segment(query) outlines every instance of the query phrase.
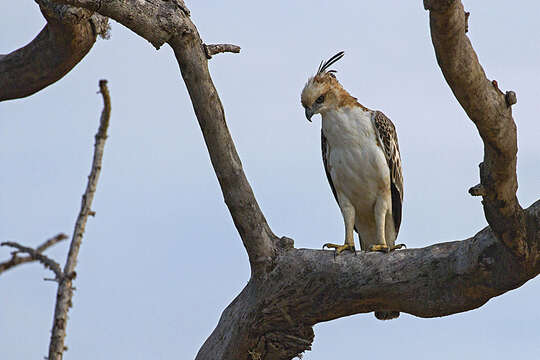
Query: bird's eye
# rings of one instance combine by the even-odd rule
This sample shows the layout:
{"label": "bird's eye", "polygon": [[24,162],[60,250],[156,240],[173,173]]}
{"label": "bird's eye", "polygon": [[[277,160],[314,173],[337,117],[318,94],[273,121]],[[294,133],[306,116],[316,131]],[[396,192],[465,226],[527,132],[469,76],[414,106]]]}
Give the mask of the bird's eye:
{"label": "bird's eye", "polygon": [[316,103],[320,104],[324,102],[324,95],[319,96],[316,100]]}

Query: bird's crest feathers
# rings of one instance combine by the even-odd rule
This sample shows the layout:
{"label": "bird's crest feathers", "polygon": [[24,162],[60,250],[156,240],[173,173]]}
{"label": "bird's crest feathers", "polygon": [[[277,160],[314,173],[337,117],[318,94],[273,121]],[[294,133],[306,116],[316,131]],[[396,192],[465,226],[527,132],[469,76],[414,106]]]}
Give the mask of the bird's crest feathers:
{"label": "bird's crest feathers", "polygon": [[329,70],[327,71],[328,68],[336,62],[340,60],[344,55],[344,51],[340,51],[325,62],[326,61],[321,61],[321,63],[317,71],[316,75],[322,74],[324,72],[330,73],[334,73],[338,71],[334,70]]}

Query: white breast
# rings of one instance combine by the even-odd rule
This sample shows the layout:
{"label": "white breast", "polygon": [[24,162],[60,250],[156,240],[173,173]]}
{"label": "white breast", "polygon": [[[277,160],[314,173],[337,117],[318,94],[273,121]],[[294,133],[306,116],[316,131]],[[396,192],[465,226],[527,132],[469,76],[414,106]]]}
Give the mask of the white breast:
{"label": "white breast", "polygon": [[371,118],[372,112],[369,110],[365,111],[359,107],[345,107],[339,110],[330,111],[322,115],[322,124],[323,132],[327,140],[329,150],[327,158],[331,178],[339,198],[344,197],[355,207],[356,217],[368,221],[372,218],[374,203],[379,196],[390,196],[390,176],[388,166],[383,151],[378,145],[375,130]]}

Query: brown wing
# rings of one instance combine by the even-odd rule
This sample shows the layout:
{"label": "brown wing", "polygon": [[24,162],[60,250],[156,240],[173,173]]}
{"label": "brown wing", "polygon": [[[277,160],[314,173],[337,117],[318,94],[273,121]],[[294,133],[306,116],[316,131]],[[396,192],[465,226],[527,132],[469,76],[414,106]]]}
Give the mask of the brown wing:
{"label": "brown wing", "polygon": [[403,187],[403,179],[401,162],[397,134],[394,125],[389,118],[379,111],[374,111],[373,120],[378,137],[385,154],[386,159],[390,170],[392,207],[392,213],[395,225],[396,235],[399,231],[402,215]]}
{"label": "brown wing", "polygon": [[323,162],[325,170],[326,175],[332,191],[337,203],[339,204],[336,191],[331,178],[330,171],[327,158],[328,156],[328,146],[326,138],[321,128],[321,145]]}

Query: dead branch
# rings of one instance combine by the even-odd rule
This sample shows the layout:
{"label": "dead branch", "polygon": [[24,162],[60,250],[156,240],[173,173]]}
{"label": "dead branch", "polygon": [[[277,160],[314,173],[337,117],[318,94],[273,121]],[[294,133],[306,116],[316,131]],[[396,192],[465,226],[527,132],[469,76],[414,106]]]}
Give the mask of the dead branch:
{"label": "dead branch", "polygon": [[[263,282],[252,279],[228,307],[224,310],[217,326],[198,352],[196,360],[225,359],[250,359],[246,356],[250,351],[260,354],[262,359],[291,359],[310,348],[314,337],[312,326],[318,323],[356,314],[378,311],[399,311],[426,318],[445,316],[478,308],[494,297],[516,288],[540,273],[540,261],[532,268],[527,267],[486,227],[474,236],[466,240],[440,243],[423,248],[401,250],[388,254],[361,252],[334,257],[332,251],[290,248],[275,259],[275,266]],[[527,215],[540,230],[540,199],[526,210]]]}
{"label": "dead branch", "polygon": [[182,76],[185,82],[211,158],[212,164],[221,187],[224,198],[248,254],[251,265],[252,274],[256,276],[262,275],[272,263],[272,259],[275,255],[278,240],[271,230],[256,200],[250,185],[243,171],[241,162],[226,124],[224,110],[209,73],[206,54],[199,45],[201,41],[196,28],[189,18],[185,18],[185,24],[191,31],[174,37],[168,42],[173,49],[181,70]]}
{"label": "dead branch", "polygon": [[[25,256],[23,257],[19,256],[17,251],[12,253],[12,257],[7,261],[0,263],[0,274],[7,270],[8,270],[18,265],[33,262],[37,260],[37,259],[31,256]],[[35,249],[34,252],[41,253],[50,247],[63,240],[68,238],[66,234],[60,233],[54,237],[49,239]],[[5,242],[0,245],[7,245],[10,243]]]}
{"label": "dead branch", "polygon": [[208,59],[211,59],[213,55],[220,53],[230,52],[231,53],[239,53],[241,49],[239,46],[230,44],[213,44],[209,45],[203,44],[204,50]]}
{"label": "dead branch", "polygon": [[25,46],[8,54],[0,56],[0,101],[25,97],[30,95],[44,88],[60,79],[79,63],[92,47],[98,35],[107,37],[109,27],[107,18],[84,9],[55,4],[49,0],[38,0],[41,11],[47,21],[45,26],[35,39]]}
{"label": "dead branch", "polygon": [[[40,262],[47,268],[54,272],[57,280],[58,281],[62,279],[64,275],[59,264],[53,260],[42,254],[43,251],[68,237],[66,235],[61,233],[45,242],[35,249],[21,245],[15,242],[2,242],[0,246],[9,246],[17,249],[17,251],[13,252],[10,260],[0,264],[0,273],[5,271],[20,264],[36,261]],[[17,256],[19,252],[28,254],[28,256],[24,257]]]}
{"label": "dead branch", "polygon": [[85,229],[87,219],[91,211],[91,207],[100,173],[104,149],[110,117],[111,107],[110,97],[106,80],[100,80],[99,85],[104,103],[104,107],[101,117],[98,131],[95,137],[94,154],[90,174],[85,192],[82,197],[81,208],[75,224],[75,227],[66,262],[63,272],[65,275],[61,280],[58,287],[56,301],[49,351],[49,360],[61,360],[63,356],[66,328],[68,316],[68,312],[72,302],[73,292],[72,282],[76,276],[75,269],[77,262],[77,258]]}
{"label": "dead branch", "polygon": [[182,0],[166,1],[161,1],[157,3],[150,1],[129,0],[115,1],[87,0],[55,0],[56,3],[71,5],[97,12],[102,15],[113,19],[130,29],[151,43],[157,50],[174,36],[191,31],[190,28],[185,26],[185,20],[189,18],[189,11]]}
{"label": "dead branch", "polygon": [[221,187],[224,198],[250,259],[252,273],[260,274],[271,265],[276,252],[278,240],[269,227],[243,171],[241,162],[226,124],[223,107],[208,70],[207,56],[197,29],[189,17],[189,11],[181,0],[154,3],[129,0],[110,2],[94,0],[58,0],[60,2],[96,11],[121,23],[146,39],[157,47],[166,42],[172,47],[178,62],[206,143],[215,172]]}
{"label": "dead branch", "polygon": [[430,26],[432,40],[438,63],[448,84],[459,102],[469,117],[475,124],[484,143],[484,160],[480,165],[480,176],[482,191],[474,194],[482,195],[485,216],[490,226],[497,236],[523,261],[534,260],[537,249],[536,245],[528,235],[525,215],[516,196],[518,186],[516,173],[517,153],[517,140],[516,127],[509,104],[514,103],[515,93],[507,97],[498,87],[497,82],[488,80],[466,33],[468,16],[460,0],[424,0],[424,7],[430,11]]}
{"label": "dead branch", "polygon": [[[86,8],[118,21],[158,47],[167,42],[173,49],[186,85],[227,205],[249,256],[252,272],[249,283],[223,313],[218,325],[199,351],[196,359],[245,359],[249,356],[270,359],[289,359],[309,348],[314,336],[312,326],[319,322],[359,313],[378,311],[401,311],[424,317],[442,316],[479,307],[489,299],[519,286],[540,273],[540,201],[524,211],[517,201],[516,155],[517,141],[510,105],[515,102],[515,96],[504,94],[495,82],[488,81],[466,36],[465,12],[459,0],[424,0],[425,7],[430,10],[430,20],[433,42],[438,61],[446,79],[458,100],[477,127],[485,145],[485,156],[480,175],[481,184],[471,189],[472,194],[483,196],[484,211],[490,226],[468,240],[437,244],[423,249],[410,249],[388,254],[364,254],[335,257],[331,251],[295,249],[292,240],[284,237],[278,240],[269,227],[246,178],[225,121],[223,107],[208,71],[207,52],[182,0],[156,2],[132,0],[104,1],[94,0],[57,0],[62,3]],[[69,303],[63,297],[60,309],[55,314],[53,334],[49,360],[61,359]],[[59,300],[62,295],[60,289],[72,295],[71,282],[74,272],[66,263],[65,276],[59,287]]]}

